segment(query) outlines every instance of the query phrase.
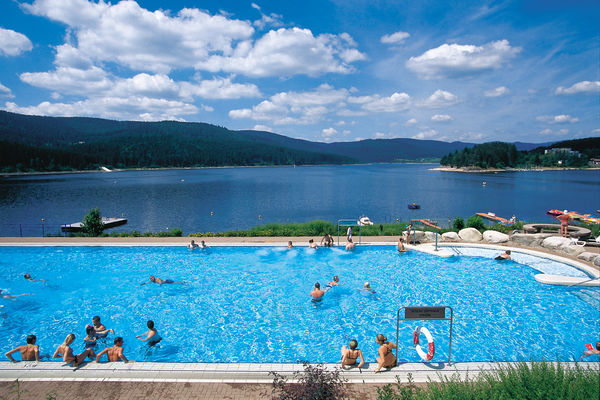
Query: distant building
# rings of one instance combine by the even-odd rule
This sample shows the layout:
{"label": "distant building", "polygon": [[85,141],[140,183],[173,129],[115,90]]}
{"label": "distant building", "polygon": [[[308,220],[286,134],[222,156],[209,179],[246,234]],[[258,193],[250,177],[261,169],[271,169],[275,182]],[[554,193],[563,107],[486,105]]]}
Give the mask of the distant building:
{"label": "distant building", "polygon": [[596,167],[600,167],[600,159],[598,158],[591,158],[588,164],[591,166]]}
{"label": "distant building", "polygon": [[546,149],[544,154],[547,154],[558,153],[570,156],[574,156],[581,157],[581,155],[579,151],[575,151],[570,148],[553,148],[549,149]]}

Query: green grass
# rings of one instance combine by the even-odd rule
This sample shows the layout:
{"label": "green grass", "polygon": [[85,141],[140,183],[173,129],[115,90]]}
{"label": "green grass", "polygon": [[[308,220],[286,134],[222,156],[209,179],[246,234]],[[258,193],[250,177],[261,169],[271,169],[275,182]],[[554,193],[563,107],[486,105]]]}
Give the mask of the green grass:
{"label": "green grass", "polygon": [[431,381],[424,387],[418,387],[413,383],[410,374],[408,383],[404,384],[388,385],[378,389],[378,400],[442,400],[525,399],[529,400],[556,399],[600,399],[600,371],[596,363],[589,367],[578,365],[574,367],[568,367],[558,363],[541,362],[531,363],[520,362],[480,373],[477,377],[461,379],[458,375],[448,378],[441,378],[440,382]]}

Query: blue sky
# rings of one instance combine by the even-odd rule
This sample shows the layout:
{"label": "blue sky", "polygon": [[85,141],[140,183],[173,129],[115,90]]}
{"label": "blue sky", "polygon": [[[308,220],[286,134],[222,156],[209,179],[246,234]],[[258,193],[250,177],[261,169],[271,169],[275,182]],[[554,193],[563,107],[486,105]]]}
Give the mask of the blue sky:
{"label": "blue sky", "polygon": [[169,1],[2,0],[0,19],[0,109],[35,115],[102,117],[123,120],[177,120],[207,122],[235,129],[260,129],[304,139],[328,142],[400,137],[454,141],[486,142],[490,140],[544,142],[600,135],[599,107],[600,89],[600,2],[528,1],[484,2],[461,1],[307,0],[302,2],[173,0]]}

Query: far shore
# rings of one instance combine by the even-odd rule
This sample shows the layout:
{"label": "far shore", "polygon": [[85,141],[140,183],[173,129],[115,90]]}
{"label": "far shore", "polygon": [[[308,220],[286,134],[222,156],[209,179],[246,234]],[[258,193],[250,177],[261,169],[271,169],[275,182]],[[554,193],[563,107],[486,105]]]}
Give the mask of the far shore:
{"label": "far shore", "polygon": [[432,168],[428,170],[437,171],[455,172],[466,173],[486,173],[509,172],[536,171],[549,171],[572,170],[600,170],[600,167],[575,168],[567,167],[550,167],[528,168],[505,168],[507,169],[491,168],[486,169],[478,168],[466,168],[462,167],[458,168],[452,167],[443,167],[439,166],[441,167]]}

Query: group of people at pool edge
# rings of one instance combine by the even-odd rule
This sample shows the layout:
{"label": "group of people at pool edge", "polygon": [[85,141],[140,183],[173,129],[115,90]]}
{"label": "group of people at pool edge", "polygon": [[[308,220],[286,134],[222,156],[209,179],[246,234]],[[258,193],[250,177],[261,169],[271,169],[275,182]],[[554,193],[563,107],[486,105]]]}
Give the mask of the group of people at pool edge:
{"label": "group of people at pool edge", "polygon": [[[83,340],[84,351],[76,354],[71,346],[76,339],[76,335],[72,333],[68,334],[63,342],[55,351],[51,357],[47,354],[40,355],[38,343],[36,345],[37,337],[34,335],[29,335],[26,340],[26,344],[17,347],[5,353],[6,357],[12,362],[17,362],[12,355],[18,352],[21,354],[22,361],[34,361],[38,362],[42,359],[61,358],[65,363],[70,364],[74,367],[78,366],[88,358],[98,363],[104,354],[106,354],[109,362],[120,361],[127,363],[136,362],[128,359],[123,352],[123,337],[114,337],[113,346],[107,347],[96,354],[99,340],[107,337],[109,333],[115,334],[114,329],[108,329],[102,324],[99,316],[94,316],[92,320],[92,325],[86,325],[86,335]],[[154,346],[162,340],[156,329],[152,320],[147,320],[148,331],[135,337],[141,341],[145,342],[150,346]]]}

